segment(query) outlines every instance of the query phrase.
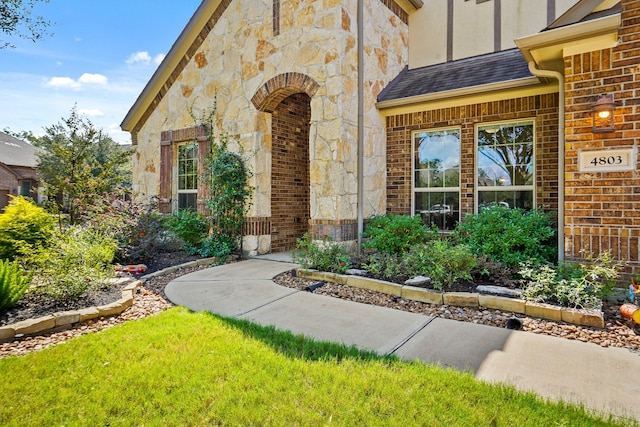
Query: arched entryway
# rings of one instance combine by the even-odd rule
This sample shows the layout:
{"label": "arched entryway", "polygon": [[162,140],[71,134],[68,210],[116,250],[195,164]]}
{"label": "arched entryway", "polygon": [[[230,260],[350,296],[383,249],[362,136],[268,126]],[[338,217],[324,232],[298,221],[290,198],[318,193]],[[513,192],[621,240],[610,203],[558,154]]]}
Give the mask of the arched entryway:
{"label": "arched entryway", "polygon": [[272,147],[271,198],[271,252],[278,252],[293,249],[296,244],[296,240],[309,230],[310,210],[309,148],[310,99],[305,93],[298,93],[285,98],[272,113]]}
{"label": "arched entryway", "polygon": [[287,251],[295,247],[297,239],[310,230],[310,140],[311,100],[320,87],[316,81],[303,74],[291,72],[279,75],[270,80],[261,87],[252,98],[253,105],[260,111],[271,113],[271,216],[270,220],[271,240],[271,252]]}

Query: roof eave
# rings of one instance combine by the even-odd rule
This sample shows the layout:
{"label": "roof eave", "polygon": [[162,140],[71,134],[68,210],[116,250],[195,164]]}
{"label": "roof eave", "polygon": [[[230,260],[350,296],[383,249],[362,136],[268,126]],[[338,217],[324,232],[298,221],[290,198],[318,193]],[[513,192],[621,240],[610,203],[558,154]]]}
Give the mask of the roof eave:
{"label": "roof eave", "polygon": [[620,13],[605,17],[562,27],[516,39],[515,43],[522,53],[527,62],[533,62],[547,69],[555,68],[549,64],[563,65],[564,56],[612,47],[617,44],[618,32],[621,22]]}
{"label": "roof eave", "polygon": [[458,98],[477,94],[510,90],[539,85],[541,81],[536,77],[527,77],[523,78],[493,83],[484,85],[480,85],[446,91],[432,93],[409,97],[377,102],[376,107],[380,110],[397,107],[418,104],[427,103],[444,99]]}
{"label": "roof eave", "polygon": [[216,8],[222,1],[218,0],[209,1],[205,0],[200,5],[183,30],[134,103],[120,125],[123,131],[134,131],[142,116],[160,90],[166,83],[169,77],[189,48],[196,39],[204,27]]}

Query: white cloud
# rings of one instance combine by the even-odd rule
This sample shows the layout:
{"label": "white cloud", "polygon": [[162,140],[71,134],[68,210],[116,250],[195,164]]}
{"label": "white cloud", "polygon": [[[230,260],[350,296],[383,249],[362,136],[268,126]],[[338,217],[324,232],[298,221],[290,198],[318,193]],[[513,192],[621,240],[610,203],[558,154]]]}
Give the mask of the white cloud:
{"label": "white cloud", "polygon": [[84,84],[94,84],[105,85],[109,82],[106,76],[99,74],[84,73],[81,76],[78,80],[79,83]]}
{"label": "white cloud", "polygon": [[85,115],[91,117],[99,117],[104,116],[104,114],[101,110],[97,109],[80,109],[79,112],[80,114]]}
{"label": "white cloud", "polygon": [[70,77],[53,77],[47,81],[45,85],[56,88],[70,88],[75,90],[80,89],[81,85]]}
{"label": "white cloud", "polygon": [[130,55],[125,62],[130,65],[135,64],[149,65],[152,63],[158,66],[162,62],[166,55],[164,54],[157,54],[152,58],[148,51],[139,51]]}
{"label": "white cloud", "polygon": [[130,55],[128,59],[125,61],[127,64],[142,63],[146,65],[150,64],[151,58],[151,57],[147,51],[140,51]]}
{"label": "white cloud", "polygon": [[69,77],[53,77],[46,81],[45,86],[57,88],[80,90],[86,85],[105,85],[109,82],[106,76],[99,74],[83,73],[77,81]]}

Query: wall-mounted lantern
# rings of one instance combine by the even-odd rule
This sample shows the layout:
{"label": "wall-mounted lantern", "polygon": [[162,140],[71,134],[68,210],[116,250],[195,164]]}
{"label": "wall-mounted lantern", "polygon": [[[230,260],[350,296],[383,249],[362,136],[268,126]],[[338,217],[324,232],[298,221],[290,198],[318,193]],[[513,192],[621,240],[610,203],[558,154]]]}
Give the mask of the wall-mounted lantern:
{"label": "wall-mounted lantern", "polygon": [[614,122],[614,118],[615,104],[613,99],[613,95],[603,94],[592,107],[593,123],[592,133],[606,133],[615,131]]}

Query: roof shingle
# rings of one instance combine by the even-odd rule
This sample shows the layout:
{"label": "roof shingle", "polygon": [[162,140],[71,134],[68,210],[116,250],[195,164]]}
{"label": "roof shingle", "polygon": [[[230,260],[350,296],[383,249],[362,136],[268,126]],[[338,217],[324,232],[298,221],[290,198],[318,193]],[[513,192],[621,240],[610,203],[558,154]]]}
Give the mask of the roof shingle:
{"label": "roof shingle", "polygon": [[528,64],[517,48],[503,51],[464,59],[410,70],[405,70],[381,92],[378,98],[378,102],[394,100],[447,91],[520,79],[534,76],[528,71]]}

